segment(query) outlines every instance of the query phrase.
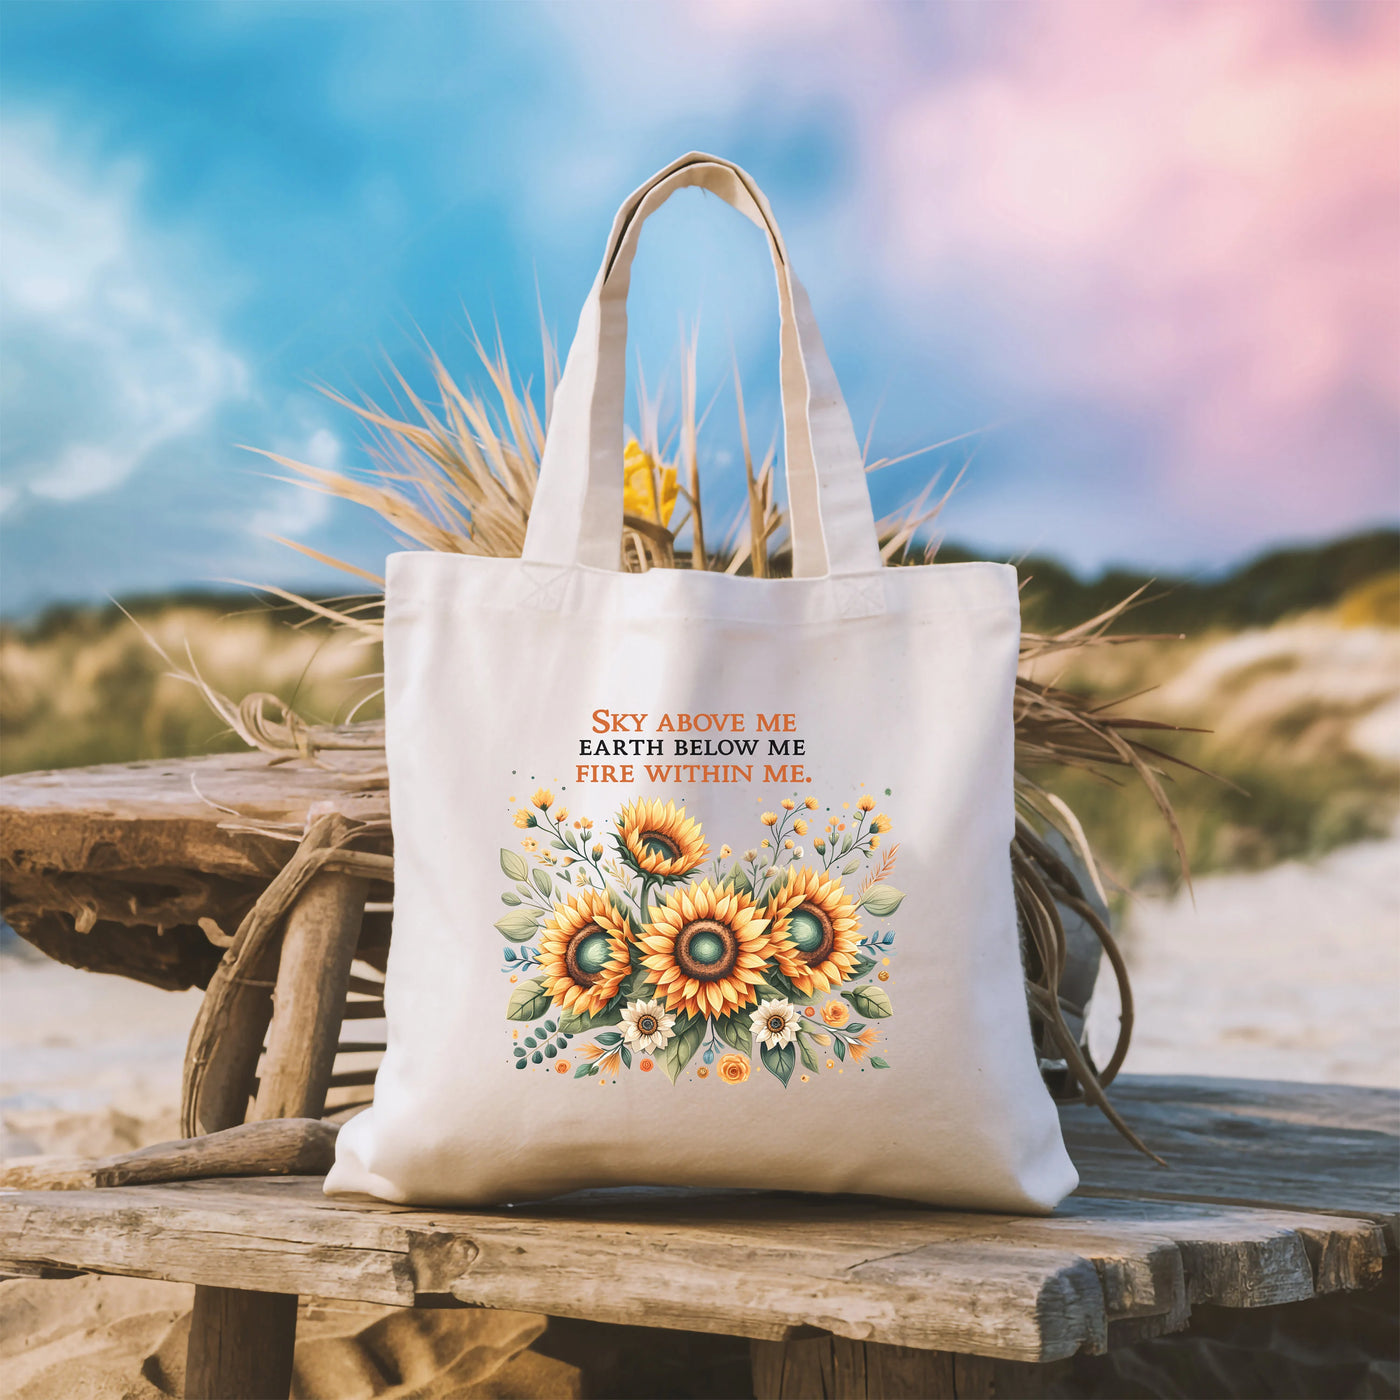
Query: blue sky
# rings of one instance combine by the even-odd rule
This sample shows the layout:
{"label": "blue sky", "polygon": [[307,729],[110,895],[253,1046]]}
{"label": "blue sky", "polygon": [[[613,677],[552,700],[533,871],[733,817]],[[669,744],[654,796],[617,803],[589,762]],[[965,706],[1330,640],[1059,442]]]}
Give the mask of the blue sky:
{"label": "blue sky", "polygon": [[[314,386],[378,391],[386,355],[416,375],[423,335],[465,376],[473,373],[468,324],[500,332],[521,370],[539,373],[538,297],[564,351],[617,203],[651,171],[692,147],[722,152],[749,168],[771,197],[859,426],[882,456],[975,431],[975,437],[871,479],[882,508],[918,489],[931,467],[972,467],[941,528],[995,557],[1050,551],[1087,570],[1118,561],[1170,570],[1212,570],[1277,541],[1318,538],[1397,517],[1397,194],[1400,190],[1400,12],[1389,6],[726,4],[9,4],[0,54],[0,295],[3,299],[0,608],[14,616],[46,603],[240,578],[333,588],[337,583],[265,538],[278,532],[376,568],[392,542],[371,518],[274,481],[243,443],[326,464],[363,461],[356,429]],[[694,193],[676,198],[648,227],[632,288],[633,345],[653,383],[674,368],[679,324],[700,317],[702,397],[737,359],[760,442],[776,424],[776,304],[761,239],[739,216]],[[734,419],[725,396],[707,428],[704,459],[717,513],[736,499]]]}

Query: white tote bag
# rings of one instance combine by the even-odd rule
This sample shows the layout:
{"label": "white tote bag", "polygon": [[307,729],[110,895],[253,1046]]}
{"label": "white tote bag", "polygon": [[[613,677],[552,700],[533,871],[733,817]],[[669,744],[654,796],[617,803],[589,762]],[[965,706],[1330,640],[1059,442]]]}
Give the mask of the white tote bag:
{"label": "white tote bag", "polygon": [[[620,209],[559,384],[522,559],[400,552],[388,562],[385,672],[397,895],[386,991],[388,1043],[371,1108],[345,1125],[326,1190],[407,1202],[472,1205],[522,1200],[584,1187],[643,1184],[858,1192],[966,1208],[1046,1212],[1077,1184],[1032,1047],[1008,859],[1013,830],[1013,690],[1020,634],[1015,570],[990,563],[884,568],[853,426],[767,201],[746,173],[723,159],[691,153],[643,184]],[[641,224],[675,190],[689,185],[717,193],[765,232],[777,273],[793,579],[765,580],[686,570],[620,571],[626,293]]]}

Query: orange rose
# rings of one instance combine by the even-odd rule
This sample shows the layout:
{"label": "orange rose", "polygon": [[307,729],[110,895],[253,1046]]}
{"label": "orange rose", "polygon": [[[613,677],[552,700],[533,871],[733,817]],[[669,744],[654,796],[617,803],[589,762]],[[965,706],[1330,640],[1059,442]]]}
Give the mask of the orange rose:
{"label": "orange rose", "polygon": [[727,1053],[720,1058],[716,1067],[719,1077],[729,1083],[740,1083],[746,1081],[750,1074],[750,1063],[748,1057],[735,1053]]}
{"label": "orange rose", "polygon": [[846,1004],[840,1001],[833,1000],[828,1002],[822,1007],[821,1014],[823,1022],[828,1026],[841,1027],[846,1025],[850,1018],[850,1012]]}

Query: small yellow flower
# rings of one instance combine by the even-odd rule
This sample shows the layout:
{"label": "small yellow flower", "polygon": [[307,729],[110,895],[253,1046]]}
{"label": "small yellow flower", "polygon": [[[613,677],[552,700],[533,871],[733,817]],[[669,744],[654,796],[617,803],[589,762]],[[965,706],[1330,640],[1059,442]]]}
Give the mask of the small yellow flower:
{"label": "small yellow flower", "polygon": [[731,848],[726,844],[721,846],[720,853],[720,859],[727,859],[731,856],[732,852]]}
{"label": "small yellow flower", "polygon": [[533,815],[523,808],[516,812],[514,819],[514,824],[517,828],[526,829],[535,825],[537,821]]}
{"label": "small yellow flower", "polygon": [[777,823],[778,817],[776,813],[772,812],[764,812],[760,818],[761,822],[766,826],[772,827]]}
{"label": "small yellow flower", "polygon": [[522,847],[528,852],[534,852],[538,850],[538,840],[533,837],[526,837],[521,842]]}
{"label": "small yellow flower", "polygon": [[892,824],[890,818],[886,815],[882,813],[876,815],[872,820],[871,824],[872,830],[878,833],[888,832],[891,828]]}
{"label": "small yellow flower", "polygon": [[866,794],[860,798],[857,804],[860,811],[867,812],[873,810],[875,803],[874,798]]}
{"label": "small yellow flower", "polygon": [[846,1025],[850,1018],[849,1008],[841,1001],[833,1000],[826,1003],[821,1009],[822,1020],[827,1026],[842,1027]]}
{"label": "small yellow flower", "polygon": [[880,843],[880,838],[878,834],[870,837],[869,840],[869,849],[873,851],[879,847]]}
{"label": "small yellow flower", "polygon": [[554,796],[551,790],[539,787],[533,795],[532,802],[537,809],[544,810],[553,804]]}
{"label": "small yellow flower", "polygon": [[562,858],[562,864],[565,868],[573,864],[573,857],[567,855]]}
{"label": "small yellow flower", "polygon": [[678,479],[675,467],[657,463],[650,453],[646,452],[634,438],[626,444],[624,455],[624,511],[665,526],[670,521],[678,495]]}
{"label": "small yellow flower", "polygon": [[808,832],[809,828],[808,822],[802,819],[796,819],[793,824],[793,829],[799,836],[804,835]]}
{"label": "small yellow flower", "polygon": [[791,811],[795,809],[795,802],[791,799],[782,799],[781,806],[787,811]]}
{"label": "small yellow flower", "polygon": [[761,841],[761,849],[769,849],[772,843],[766,838]]}
{"label": "small yellow flower", "polygon": [[786,838],[784,841],[784,848],[787,850],[793,850],[795,847],[795,842],[790,838]]}
{"label": "small yellow flower", "polygon": [[824,852],[826,848],[826,842],[821,838],[819,837],[815,839],[814,844],[815,849],[819,852]]}
{"label": "small yellow flower", "polygon": [[720,1078],[730,1083],[742,1083],[750,1077],[750,1063],[748,1057],[735,1053],[729,1053],[722,1056],[717,1063],[716,1070]]}
{"label": "small yellow flower", "polygon": [[558,823],[563,823],[568,817],[568,809],[561,806],[554,814],[554,820]]}
{"label": "small yellow flower", "polygon": [[806,809],[815,811],[819,805],[817,800],[813,797],[809,797],[805,799],[804,805]]}
{"label": "small yellow flower", "polygon": [[849,810],[851,804],[848,802],[842,804],[842,810]]}

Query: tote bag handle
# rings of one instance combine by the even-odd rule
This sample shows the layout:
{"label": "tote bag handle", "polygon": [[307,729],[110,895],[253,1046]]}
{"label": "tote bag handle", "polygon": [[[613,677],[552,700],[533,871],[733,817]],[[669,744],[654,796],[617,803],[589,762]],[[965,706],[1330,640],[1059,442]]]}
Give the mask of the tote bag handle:
{"label": "tote bag handle", "polygon": [[881,568],[877,534],[862,461],[850,416],[826,353],[804,288],[793,273],[769,204],[750,176],[737,165],[715,156],[691,152],[650,178],[625,201],[615,219],[604,260],[588,296],[558,385],[523,551],[525,561],[555,565],[579,564],[612,570],[619,568],[624,489],[621,453],[625,406],[626,301],[631,266],[642,224],[678,189],[695,185],[718,195],[766,233],[777,281],[781,325],[780,379],[785,433],[786,469],[794,577],[855,574]]}

